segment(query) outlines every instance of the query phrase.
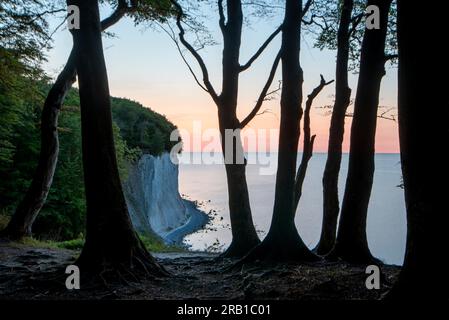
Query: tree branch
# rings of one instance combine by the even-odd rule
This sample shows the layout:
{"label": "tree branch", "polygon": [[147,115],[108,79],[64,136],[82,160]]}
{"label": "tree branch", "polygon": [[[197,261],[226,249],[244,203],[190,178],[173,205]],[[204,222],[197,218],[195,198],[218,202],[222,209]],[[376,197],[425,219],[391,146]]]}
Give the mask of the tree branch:
{"label": "tree branch", "polygon": [[313,0],[308,0],[304,7],[302,11],[302,18],[306,15],[310,8],[313,2]]}
{"label": "tree branch", "polygon": [[384,60],[385,58],[385,62],[396,59],[399,57],[398,54],[389,54],[385,55]]}
{"label": "tree branch", "polygon": [[320,75],[321,79],[320,83],[308,96],[306,103],[306,107],[304,113],[304,135],[303,150],[301,162],[297,172],[295,182],[294,205],[295,211],[297,207],[302,194],[302,188],[303,184],[306,174],[308,163],[313,155],[313,151],[314,143],[316,137],[315,135],[311,136],[310,121],[310,111],[314,100],[322,90],[326,86],[334,82],[334,80],[327,82],[325,81],[324,77]]}
{"label": "tree branch", "polygon": [[361,13],[351,18],[352,25],[349,31],[349,36],[352,37],[355,32],[357,29],[357,28],[361,22],[363,18],[364,16],[365,18],[365,13]]}
{"label": "tree branch", "polygon": [[133,5],[129,6],[126,0],[119,0],[118,3],[117,7],[111,15],[101,21],[101,27],[102,31],[103,31],[108,28],[115,24],[127,13],[131,12],[133,10],[137,8]]}
{"label": "tree branch", "polygon": [[241,66],[240,67],[240,72],[242,72],[246,70],[251,66],[254,61],[258,59],[258,58],[264,51],[274,38],[279,34],[282,29],[282,25],[281,25],[271,34],[257,51],[248,61],[247,63]]}
{"label": "tree branch", "polygon": [[187,67],[189,71],[200,88],[207,92],[209,92],[208,91],[204,85],[202,85],[189,63],[185,57],[177,40],[173,30],[171,26],[168,24],[170,31],[166,29],[163,25],[157,22],[156,23],[172,40],[174,42],[177,49],[183,61]]}
{"label": "tree branch", "polygon": [[240,127],[242,129],[257,115],[264,101],[267,96],[267,93],[272,83],[281,58],[281,52],[279,51],[274,61],[268,78],[265,85],[260,94],[255,106],[248,116],[241,122]]}
{"label": "tree branch", "polygon": [[182,7],[175,0],[171,0],[171,3],[176,7],[177,11],[176,24],[179,30],[179,37],[181,42],[192,55],[196,60],[199,65],[202,72],[203,78],[204,87],[211,96],[214,102],[218,103],[219,98],[209,79],[209,74],[206,66],[202,58],[189,42],[185,38],[185,31],[182,25],[181,18],[182,20],[183,12]]}

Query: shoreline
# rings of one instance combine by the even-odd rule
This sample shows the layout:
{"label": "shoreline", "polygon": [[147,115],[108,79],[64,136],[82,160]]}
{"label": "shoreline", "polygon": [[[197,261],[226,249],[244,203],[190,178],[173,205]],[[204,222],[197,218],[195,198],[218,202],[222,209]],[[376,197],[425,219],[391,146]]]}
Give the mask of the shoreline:
{"label": "shoreline", "polygon": [[186,223],[172,230],[163,237],[165,243],[171,245],[177,245],[187,247],[183,242],[184,238],[188,235],[196,232],[203,229],[209,222],[211,218],[208,214],[203,211],[199,209],[194,201],[189,200],[182,198],[183,201],[186,207],[190,214],[190,216]]}

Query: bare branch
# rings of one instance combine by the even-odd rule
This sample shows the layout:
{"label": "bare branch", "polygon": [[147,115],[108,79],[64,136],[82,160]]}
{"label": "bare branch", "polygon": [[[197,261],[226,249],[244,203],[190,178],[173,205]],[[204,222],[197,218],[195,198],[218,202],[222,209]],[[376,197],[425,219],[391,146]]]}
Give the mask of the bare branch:
{"label": "bare branch", "polygon": [[356,31],[358,26],[359,26],[362,21],[362,20],[365,16],[365,13],[362,13],[355,16],[351,18],[352,25],[349,31],[349,36],[352,37]]}
{"label": "bare branch", "polygon": [[173,29],[172,28],[169,24],[167,24],[170,31],[166,29],[163,25],[157,22],[155,23],[171,38],[175,45],[183,61],[192,75],[195,81],[201,89],[205,90],[204,91],[208,92],[208,90],[201,83],[187,60],[184,55],[178,42]]}
{"label": "bare branch", "polygon": [[182,25],[182,21],[183,11],[181,6],[175,0],[171,0],[172,4],[176,7],[177,11],[176,24],[179,30],[179,37],[181,42],[192,55],[196,60],[199,65],[202,72],[203,78],[204,87],[211,96],[214,102],[218,103],[219,98],[217,94],[210,81],[209,76],[208,70],[202,58],[189,42],[185,38],[185,31]]}
{"label": "bare branch", "polygon": [[302,13],[302,17],[304,17],[306,15],[310,8],[314,0],[308,0],[303,9]]}
{"label": "bare branch", "polygon": [[[387,120],[397,122],[396,115],[392,114],[389,114],[389,113],[396,108],[392,107],[377,115],[377,118]],[[349,118],[354,117],[354,114],[352,113],[346,113],[345,116]],[[386,107],[379,107],[379,109],[384,108]]]}
{"label": "bare branch", "polygon": [[386,62],[392,60],[397,59],[399,57],[398,54],[386,54],[384,58]]}
{"label": "bare branch", "polygon": [[308,163],[313,155],[313,148],[316,135],[311,136],[310,121],[310,111],[314,100],[323,89],[326,86],[334,82],[334,80],[327,82],[325,81],[324,77],[320,74],[321,79],[320,83],[308,96],[304,113],[304,135],[303,150],[301,162],[296,175],[295,183],[294,204],[294,208],[296,209],[302,194],[302,188],[303,184],[306,174]]}
{"label": "bare branch", "polygon": [[116,23],[127,13],[131,12],[131,11],[136,9],[135,5],[128,6],[128,4],[126,0],[119,0],[118,3],[117,7],[112,14],[108,17],[101,21],[101,27],[102,31],[109,28],[110,27]]}
{"label": "bare branch", "polygon": [[281,25],[271,34],[257,51],[248,61],[247,63],[241,66],[240,67],[240,72],[242,72],[246,70],[251,66],[254,61],[258,59],[258,58],[263,52],[275,37],[279,34],[282,29],[282,25]]}
{"label": "bare branch", "polygon": [[257,115],[264,101],[268,94],[267,94],[270,87],[272,83],[281,58],[281,52],[279,51],[273,63],[269,76],[265,85],[260,94],[255,106],[248,116],[241,122],[240,127],[242,129]]}

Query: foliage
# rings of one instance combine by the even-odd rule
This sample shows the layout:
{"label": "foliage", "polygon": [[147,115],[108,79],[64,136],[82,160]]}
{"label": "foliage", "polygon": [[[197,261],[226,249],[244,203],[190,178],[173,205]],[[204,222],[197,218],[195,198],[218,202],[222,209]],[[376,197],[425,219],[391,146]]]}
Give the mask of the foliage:
{"label": "foliage", "polygon": [[[37,163],[40,145],[40,134],[39,127],[42,105],[50,86],[48,82],[35,81],[19,73],[11,72],[7,74],[10,87],[4,88],[0,83],[0,112],[3,122],[0,128],[0,209],[11,214],[29,186]],[[47,201],[34,225],[34,232],[39,238],[61,240],[79,238],[84,231],[85,207],[81,144],[80,113],[78,91],[74,89],[69,92],[65,104],[60,112],[58,130],[60,142],[60,153],[52,187],[49,193]],[[112,98],[114,139],[119,169],[122,180],[127,178],[128,166],[139,158],[142,152],[157,155],[170,149],[173,143],[169,141],[169,134],[176,128],[166,118],[135,102],[121,98]]]}
{"label": "foliage", "polygon": [[127,99],[119,98],[112,98],[112,112],[114,120],[120,128],[121,135],[127,143],[128,147],[132,149],[139,148],[142,152],[154,155],[158,155],[165,151],[168,151],[177,143],[170,141],[170,133],[177,128],[163,116],[149,110],[138,103]]}
{"label": "foliage", "polygon": [[[314,46],[322,50],[326,49],[333,50],[337,50],[337,36],[343,0],[336,1],[334,0],[315,0],[312,5],[304,20],[304,27],[307,32],[315,37],[315,41]],[[353,71],[357,70],[360,57],[360,50],[365,28],[365,20],[366,0],[354,0],[354,7],[352,17],[351,30],[352,30],[350,42],[350,66]],[[386,50],[385,54],[388,56],[393,56],[397,54],[396,22],[396,1],[393,1],[390,14],[386,44]],[[391,59],[390,62],[395,63],[397,59]]]}

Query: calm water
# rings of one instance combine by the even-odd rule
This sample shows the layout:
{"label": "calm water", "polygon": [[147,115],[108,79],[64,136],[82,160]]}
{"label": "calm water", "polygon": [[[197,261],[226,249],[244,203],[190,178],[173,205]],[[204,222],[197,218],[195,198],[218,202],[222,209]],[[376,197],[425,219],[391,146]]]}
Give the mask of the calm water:
{"label": "calm water", "polygon": [[[405,247],[406,228],[405,209],[403,194],[403,190],[397,187],[401,182],[401,174],[398,154],[377,154],[376,159],[376,170],[371,200],[369,208],[367,227],[368,241],[373,254],[387,263],[396,264],[402,264]],[[204,210],[216,210],[218,214],[214,218],[208,230],[202,230],[188,236],[185,240],[194,249],[205,249],[218,241],[222,249],[231,242],[231,232],[229,226],[229,212],[227,206],[227,190],[224,167],[220,165],[204,165],[180,164],[180,191],[192,199],[205,202]],[[314,247],[318,241],[320,233],[322,218],[322,193],[321,180],[326,158],[326,154],[315,154],[310,163],[303,189],[303,193],[296,217],[296,224],[303,239],[310,248]],[[250,164],[247,169],[247,175],[254,222],[261,238],[265,236],[270,224],[274,199],[274,189],[275,175],[260,175],[260,165]],[[346,177],[348,156],[344,154],[340,179],[340,196],[341,198]]]}

